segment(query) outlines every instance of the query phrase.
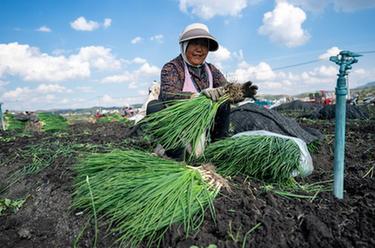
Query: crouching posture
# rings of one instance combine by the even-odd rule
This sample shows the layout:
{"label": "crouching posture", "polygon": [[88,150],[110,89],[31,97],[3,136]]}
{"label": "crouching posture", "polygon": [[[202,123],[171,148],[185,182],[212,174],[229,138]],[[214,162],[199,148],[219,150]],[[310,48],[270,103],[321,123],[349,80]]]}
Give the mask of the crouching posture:
{"label": "crouching posture", "polygon": [[[221,72],[213,65],[205,61],[209,52],[214,52],[218,50],[219,45],[215,38],[210,34],[207,26],[200,23],[189,24],[180,35],[179,40],[181,54],[163,66],[161,73],[161,79],[159,99],[149,103],[147,110],[148,114],[161,110],[164,106],[164,102],[171,100],[192,98],[202,93],[216,102],[225,92],[224,88],[229,84]],[[227,136],[229,125],[230,104],[228,103],[222,105],[218,111],[215,120],[215,124],[211,136],[213,140],[219,139]],[[238,101],[242,100],[246,97],[254,97],[258,87],[249,82],[242,84],[236,84],[234,88],[238,90],[241,96]]]}

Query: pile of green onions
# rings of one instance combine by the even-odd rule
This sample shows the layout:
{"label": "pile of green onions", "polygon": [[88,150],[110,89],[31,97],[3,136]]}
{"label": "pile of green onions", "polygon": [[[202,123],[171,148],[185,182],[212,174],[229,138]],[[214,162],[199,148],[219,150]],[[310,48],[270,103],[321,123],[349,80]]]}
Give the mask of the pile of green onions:
{"label": "pile of green onions", "polygon": [[206,135],[209,140],[210,131],[214,123],[216,113],[221,104],[227,101],[228,97],[224,96],[215,102],[203,95],[197,97],[192,99],[174,100],[168,103],[170,106],[160,111],[147,116],[141,123],[146,123],[146,132],[152,135],[155,140],[167,150],[177,149],[185,146],[189,144],[191,145],[193,153],[197,154],[197,151],[201,145],[202,136]]}
{"label": "pile of green onions", "polygon": [[129,123],[129,120],[126,118],[125,118],[119,114],[110,114],[112,115],[103,116],[96,120],[96,123],[105,123],[116,122],[125,123],[123,124]]}
{"label": "pile of green onions", "polygon": [[[109,153],[92,154],[82,160],[75,168],[77,174],[73,205],[76,208],[92,212],[94,205],[95,213],[100,217],[106,219],[111,226],[113,231],[119,234],[118,242],[122,245],[133,247],[139,245],[142,240],[148,240],[147,246],[158,246],[165,232],[172,223],[183,223],[186,235],[197,229],[203,221],[205,211],[208,207],[214,215],[213,202],[222,184],[209,182],[212,177],[206,178],[209,173],[205,173],[203,167],[191,167],[171,160],[167,160],[144,152],[133,150],[115,150]],[[90,181],[90,186],[86,182],[86,176]]]}
{"label": "pile of green onions", "polygon": [[275,182],[284,182],[289,179],[294,171],[300,171],[300,159],[301,153],[297,143],[292,140],[280,137],[260,135],[249,136],[246,135],[242,136],[229,138],[215,142],[209,145],[205,152],[205,160],[214,164],[217,168],[218,173],[227,176],[233,176],[239,174],[250,176],[260,179]]}
{"label": "pile of green onions", "polygon": [[5,120],[5,130],[14,131],[22,131],[25,129],[26,123],[25,121],[21,121],[16,119],[15,116],[9,113],[5,113],[7,114],[4,114]]}
{"label": "pile of green onions", "polygon": [[60,115],[56,114],[48,113],[43,113],[38,113],[37,116],[41,125],[41,129],[44,131],[49,132],[58,131],[62,131],[68,128],[68,124],[65,118]]}

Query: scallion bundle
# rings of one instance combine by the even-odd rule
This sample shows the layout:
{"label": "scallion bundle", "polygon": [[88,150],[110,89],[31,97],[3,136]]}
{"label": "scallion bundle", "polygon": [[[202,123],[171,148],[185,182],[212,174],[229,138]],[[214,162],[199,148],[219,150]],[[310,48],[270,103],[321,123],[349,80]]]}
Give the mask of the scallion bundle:
{"label": "scallion bundle", "polygon": [[174,100],[169,103],[170,106],[160,111],[147,116],[142,122],[146,124],[146,131],[154,137],[156,141],[164,147],[164,149],[169,150],[184,147],[189,144],[191,145],[193,152],[196,152],[202,144],[202,134],[209,138],[209,134],[212,127],[213,126],[216,113],[221,104],[227,101],[229,97],[222,97],[219,101],[215,102],[203,95],[202,95],[192,99]]}
{"label": "scallion bundle", "polygon": [[217,168],[218,173],[228,176],[233,176],[238,174],[242,174],[276,182],[282,182],[288,180],[291,176],[293,171],[300,171],[300,159],[301,153],[297,144],[292,140],[280,137],[259,135],[249,136],[245,135],[243,136],[229,138],[212,143],[205,149],[205,160],[214,164]]}
{"label": "scallion bundle", "polygon": [[37,115],[38,119],[41,124],[41,128],[42,130],[47,132],[60,131],[65,130],[68,126],[68,124],[65,118],[60,115],[56,114],[48,113],[38,113]]}
{"label": "scallion bundle", "polygon": [[97,119],[96,123],[105,123],[118,122],[126,124],[130,122],[129,121],[127,118],[125,118],[119,114],[113,114],[109,115],[102,117],[98,119]]}
{"label": "scallion bundle", "polygon": [[5,124],[5,130],[16,131],[22,131],[24,130],[26,125],[26,121],[21,121],[16,119],[14,115],[9,113],[5,113],[7,114],[4,114]]}
{"label": "scallion bundle", "polygon": [[[187,234],[199,227],[203,220],[205,211],[208,206],[213,214],[213,207],[212,203],[222,184],[213,177],[211,173],[206,173],[203,167],[193,168],[177,162],[160,158],[140,151],[125,151],[115,150],[110,153],[89,155],[75,167],[77,174],[74,197],[74,207],[91,211],[93,202],[98,216],[104,217],[112,225],[112,231],[119,233],[119,243],[133,247],[138,245],[143,239],[147,238],[149,247],[161,240],[163,234],[172,223],[182,223]],[[87,175],[89,178],[92,198],[86,180]]]}

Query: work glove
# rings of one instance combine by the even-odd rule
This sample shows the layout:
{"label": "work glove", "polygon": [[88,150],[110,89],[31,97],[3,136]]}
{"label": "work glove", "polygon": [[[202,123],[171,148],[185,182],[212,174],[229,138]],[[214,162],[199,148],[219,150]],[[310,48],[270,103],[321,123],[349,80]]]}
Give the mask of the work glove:
{"label": "work glove", "polygon": [[201,91],[201,93],[209,98],[213,101],[218,101],[220,97],[224,95],[225,93],[225,91],[223,87],[220,87],[216,88],[208,88]]}
{"label": "work glove", "polygon": [[243,96],[246,97],[255,99],[255,95],[257,94],[258,86],[254,85],[253,85],[251,81],[249,81],[245,82],[242,86]]}

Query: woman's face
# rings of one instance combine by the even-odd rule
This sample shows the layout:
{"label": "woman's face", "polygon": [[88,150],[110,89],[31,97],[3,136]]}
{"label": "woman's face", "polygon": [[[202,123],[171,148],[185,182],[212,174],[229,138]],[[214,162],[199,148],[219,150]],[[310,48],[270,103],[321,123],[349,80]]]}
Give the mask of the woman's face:
{"label": "woman's face", "polygon": [[209,44],[207,39],[195,39],[190,41],[186,51],[186,56],[188,60],[191,65],[195,66],[203,64],[207,56],[209,51],[209,47],[208,46]]}

